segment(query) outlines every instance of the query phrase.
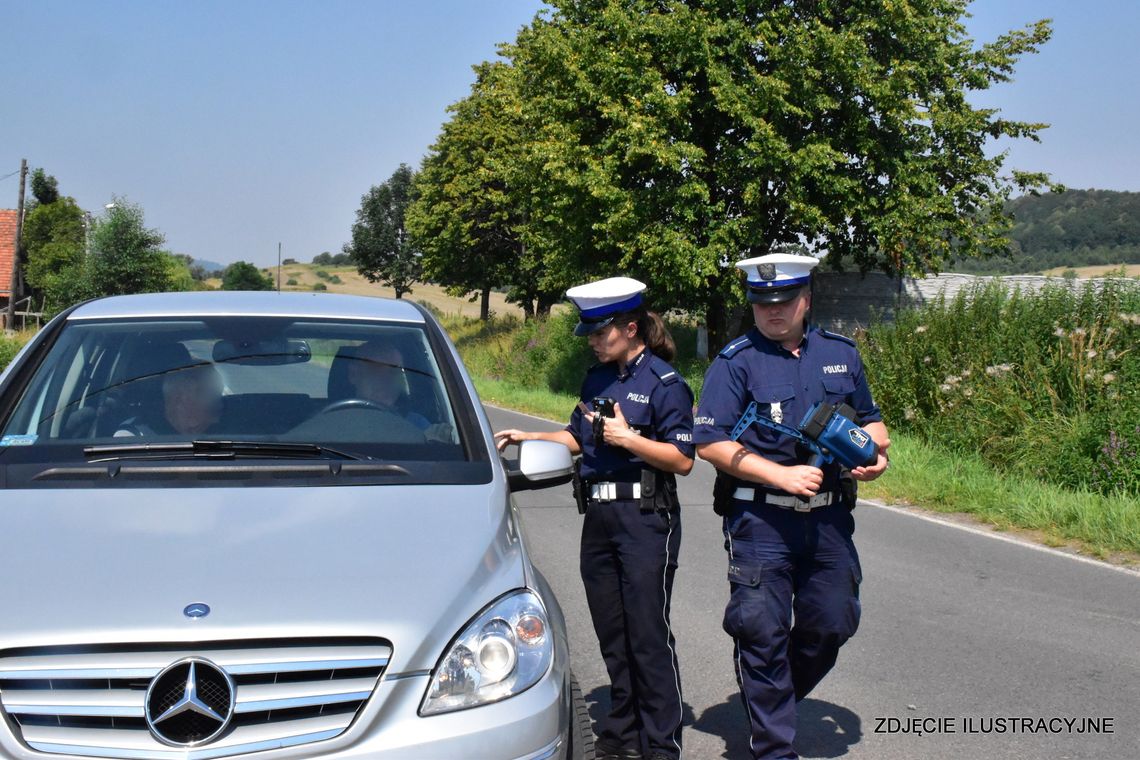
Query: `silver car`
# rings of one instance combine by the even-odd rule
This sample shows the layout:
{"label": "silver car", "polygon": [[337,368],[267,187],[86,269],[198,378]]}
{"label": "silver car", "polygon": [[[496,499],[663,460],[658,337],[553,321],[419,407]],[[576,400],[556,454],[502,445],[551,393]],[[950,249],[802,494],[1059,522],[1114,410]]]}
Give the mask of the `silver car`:
{"label": "silver car", "polygon": [[452,344],[429,312],[409,302],[323,294],[209,293],[116,296],[76,306],[49,323],[0,376],[0,525],[3,532],[0,597],[0,754],[5,757],[198,758],[592,758],[589,720],[571,673],[564,622],[556,599],[530,559],[510,491],[564,483],[570,475],[570,452],[558,443],[527,442],[513,463],[500,460],[475,391]]}

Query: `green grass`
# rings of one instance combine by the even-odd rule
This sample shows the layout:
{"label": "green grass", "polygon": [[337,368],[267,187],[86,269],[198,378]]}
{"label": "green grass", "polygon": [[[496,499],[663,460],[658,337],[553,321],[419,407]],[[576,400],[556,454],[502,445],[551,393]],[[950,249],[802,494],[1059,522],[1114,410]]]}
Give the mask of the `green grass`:
{"label": "green grass", "polygon": [[541,417],[556,422],[567,422],[579,398],[568,394],[560,394],[540,389],[525,387],[513,382],[477,376],[473,376],[473,380],[482,402]]}
{"label": "green grass", "polygon": [[1040,531],[1045,542],[1053,545],[1076,541],[1087,552],[1100,556],[1116,553],[1132,554],[1132,561],[1140,561],[1140,505],[1135,497],[1124,495],[1103,495],[1087,490],[1066,489],[1040,480],[999,473],[978,456],[952,453],[921,441],[918,437],[892,432],[892,466],[879,480],[860,485],[860,497],[896,504],[909,504],[940,512],[968,514],[1000,529],[1023,529]]}

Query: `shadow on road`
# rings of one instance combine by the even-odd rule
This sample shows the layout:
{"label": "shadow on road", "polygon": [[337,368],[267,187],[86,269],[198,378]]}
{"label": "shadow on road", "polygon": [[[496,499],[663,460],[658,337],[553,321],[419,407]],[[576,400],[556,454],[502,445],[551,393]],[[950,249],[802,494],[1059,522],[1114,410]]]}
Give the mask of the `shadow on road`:
{"label": "shadow on road", "polygon": [[[820,700],[806,699],[798,707],[796,750],[804,758],[836,758],[847,754],[849,748],[860,740],[862,735],[861,720],[858,715],[844,707]],[[693,729],[722,738],[725,746],[721,757],[727,760],[746,760],[750,757],[748,720],[741,703],[739,694],[734,692],[722,703],[706,709],[691,725]]]}
{"label": "shadow on road", "polygon": [[805,758],[835,758],[845,755],[850,747],[860,741],[862,736],[861,719],[856,713],[844,707],[827,702],[808,698],[798,704],[798,725],[795,745],[798,753]]}
{"label": "shadow on road", "polygon": [[741,703],[739,693],[733,692],[720,704],[707,708],[692,724],[693,729],[708,734],[719,737],[724,741],[724,750],[721,757],[731,760],[748,760],[751,756],[748,744],[748,720]]}

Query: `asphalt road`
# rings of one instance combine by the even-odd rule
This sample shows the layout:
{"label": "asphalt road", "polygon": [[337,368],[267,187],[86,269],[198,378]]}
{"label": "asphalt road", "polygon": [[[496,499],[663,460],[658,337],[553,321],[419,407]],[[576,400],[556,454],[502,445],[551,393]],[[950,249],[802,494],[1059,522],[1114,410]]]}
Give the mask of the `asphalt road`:
{"label": "asphalt road", "polygon": [[[981,758],[1090,758],[1132,760],[1140,757],[1140,575],[993,538],[897,510],[862,504],[858,507],[856,540],[864,572],[860,632],[843,648],[836,668],[801,706],[796,746],[803,757],[890,760]],[[680,480],[683,534],[672,612],[686,706],[685,758],[748,758],[746,721],[731,668],[731,643],[720,627],[728,590],[720,520],[711,511],[712,468],[699,460],[691,475]],[[554,588],[568,621],[574,668],[595,720],[608,703],[608,682],[593,633],[579,575],[577,553],[580,521],[567,486],[517,494],[526,538],[537,563]],[[493,428],[554,429],[552,423],[488,407]]]}

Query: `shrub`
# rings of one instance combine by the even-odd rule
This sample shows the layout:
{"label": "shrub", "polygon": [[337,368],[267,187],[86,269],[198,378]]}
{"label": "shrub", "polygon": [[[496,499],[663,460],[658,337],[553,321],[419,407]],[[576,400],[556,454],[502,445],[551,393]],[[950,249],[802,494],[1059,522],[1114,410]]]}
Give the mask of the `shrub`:
{"label": "shrub", "polygon": [[298,282],[296,278],[291,277],[286,281],[286,285],[290,286],[294,286],[298,285]]}
{"label": "shrub", "polygon": [[1139,494],[1134,455],[1140,436],[1131,426],[1140,416],[1140,285],[1120,278],[1107,280],[1103,288],[1055,285],[1035,294],[1009,292],[998,283],[983,284],[947,302],[943,298],[919,310],[900,312],[894,325],[874,325],[861,339],[868,376],[889,425],[961,452],[976,452],[999,469],[1025,474],[1065,486],[1094,488],[1103,493],[1125,490]]}
{"label": "shrub", "polygon": [[9,362],[15,358],[18,351],[24,348],[24,344],[32,340],[32,336],[35,334],[34,330],[26,330],[22,333],[14,333],[10,335],[0,335],[0,371],[7,367]]}
{"label": "shrub", "polygon": [[317,291],[327,291],[327,286],[324,282],[319,282],[312,285],[312,290]]}
{"label": "shrub", "polygon": [[318,269],[314,273],[318,278],[326,280],[330,278],[329,274],[326,270]]}

